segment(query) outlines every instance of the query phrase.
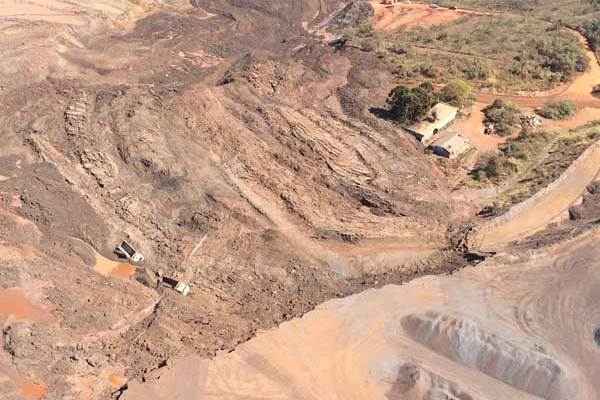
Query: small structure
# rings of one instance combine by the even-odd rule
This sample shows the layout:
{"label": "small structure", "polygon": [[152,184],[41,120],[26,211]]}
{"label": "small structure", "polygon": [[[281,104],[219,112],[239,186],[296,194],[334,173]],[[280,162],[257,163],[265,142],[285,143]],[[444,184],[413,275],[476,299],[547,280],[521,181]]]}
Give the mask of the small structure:
{"label": "small structure", "polygon": [[125,241],[121,241],[123,242],[115,248],[114,252],[119,256],[127,259],[135,263],[140,263],[144,261],[144,256],[140,253],[135,250],[132,246]]}
{"label": "small structure", "polygon": [[447,132],[435,140],[430,146],[434,154],[451,159],[456,158],[473,148],[473,147],[468,139],[455,132]]}
{"label": "small structure", "polygon": [[181,295],[186,296],[190,293],[191,289],[190,285],[189,284],[172,278],[166,277],[162,277],[162,283],[166,286],[167,286],[181,294]]}
{"label": "small structure", "polygon": [[543,120],[538,115],[534,114],[525,114],[520,117],[522,127],[527,128],[537,128],[542,126],[543,122]]}
{"label": "small structure", "polygon": [[459,109],[457,108],[445,103],[438,103],[431,109],[425,119],[418,123],[406,128],[411,133],[420,141],[425,144],[429,144],[433,140],[435,136],[452,123],[456,117]]}

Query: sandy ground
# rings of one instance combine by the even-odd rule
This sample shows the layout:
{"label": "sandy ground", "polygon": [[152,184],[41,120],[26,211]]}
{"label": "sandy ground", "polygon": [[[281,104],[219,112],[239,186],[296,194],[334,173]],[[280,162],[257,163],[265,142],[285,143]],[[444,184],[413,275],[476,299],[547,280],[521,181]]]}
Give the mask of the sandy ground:
{"label": "sandy ground", "polygon": [[484,115],[482,110],[490,104],[479,102],[475,102],[467,111],[468,115],[461,117],[454,122],[451,128],[468,138],[478,151],[482,152],[492,152],[497,150],[498,146],[504,142],[506,139],[496,135],[488,135],[484,133]]}
{"label": "sandy ground", "polygon": [[0,317],[8,318],[13,320],[22,321],[39,321],[45,319],[47,316],[47,312],[41,307],[34,304],[28,299],[26,297],[22,289],[18,288],[12,288],[10,289],[0,290]]}
{"label": "sandy ground", "polygon": [[383,5],[380,0],[375,0],[370,2],[375,11],[374,22],[374,30],[391,32],[403,28],[408,29],[416,27],[425,27],[449,23],[473,12],[464,10],[452,10],[445,8],[434,8],[426,4],[420,4],[400,3],[393,5]]}
{"label": "sandy ground", "polygon": [[323,399],[392,399],[415,400],[439,398],[498,399],[596,399],[600,393],[595,383],[600,375],[592,333],[599,314],[596,300],[600,279],[594,271],[598,268],[597,233],[575,244],[570,243],[511,260],[493,259],[476,268],[468,268],[450,277],[420,279],[402,287],[390,286],[344,299],[328,302],[303,317],[261,334],[232,353],[222,354],[210,361],[193,356],[177,360],[150,376],[146,383],[131,383],[124,397],[128,400],[155,399],[244,399],[259,393],[266,399],[318,398]]}

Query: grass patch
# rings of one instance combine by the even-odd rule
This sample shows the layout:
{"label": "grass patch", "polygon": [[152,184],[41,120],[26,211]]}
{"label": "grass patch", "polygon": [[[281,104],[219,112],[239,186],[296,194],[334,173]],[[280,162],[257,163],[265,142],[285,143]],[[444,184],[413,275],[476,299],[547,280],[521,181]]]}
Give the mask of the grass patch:
{"label": "grass patch", "polygon": [[391,65],[397,77],[403,81],[418,81],[424,79],[443,84],[457,79],[467,81],[474,86],[492,88],[498,90],[541,90],[553,87],[572,78],[573,74],[586,69],[587,59],[577,39],[573,33],[553,28],[553,24],[517,15],[479,16],[470,15],[445,25],[407,30],[394,33],[376,33],[366,36],[361,26],[347,36],[364,48],[365,39],[369,41]]}
{"label": "grass patch", "polygon": [[[504,162],[511,162],[512,174],[505,173],[501,178],[519,177],[495,199],[494,203],[486,208],[486,212],[493,215],[499,215],[505,212],[514,205],[520,203],[536,194],[560,177],[564,172],[591,144],[600,139],[600,123],[593,123],[580,128],[553,136],[546,134],[538,139],[545,139],[545,144],[537,140],[531,143],[525,151],[529,154],[522,159],[524,149],[519,147],[508,152],[504,151],[498,157]],[[497,183],[502,179],[496,179]]]}
{"label": "grass patch", "polygon": [[518,137],[508,139],[506,143],[501,146],[499,153],[489,153],[483,155],[471,173],[472,178],[479,182],[488,182],[498,184],[513,176],[521,173],[543,152],[545,148],[552,139],[554,134],[543,131],[530,131],[522,130]]}

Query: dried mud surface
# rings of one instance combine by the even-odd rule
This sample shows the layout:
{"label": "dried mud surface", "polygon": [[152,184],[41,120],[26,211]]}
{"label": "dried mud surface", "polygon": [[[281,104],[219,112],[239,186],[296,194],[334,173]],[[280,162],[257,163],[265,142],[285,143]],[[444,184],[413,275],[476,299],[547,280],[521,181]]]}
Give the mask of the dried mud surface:
{"label": "dried mud surface", "polygon": [[[414,140],[389,123],[376,118],[367,110],[391,83],[392,74],[357,49],[336,51],[312,33],[328,27],[346,3],[334,0],[270,1],[85,1],[0,1],[0,233],[0,398],[101,399],[120,396],[128,382],[147,375],[179,353],[211,357],[220,351],[233,349],[260,331],[305,314],[323,301],[392,282],[403,282],[424,274],[449,272],[465,263],[450,247],[447,232],[450,225],[462,221],[474,207],[452,199],[446,176],[452,169],[441,168]],[[193,294],[186,298],[167,288],[152,288],[145,270],[190,282]],[[125,238],[146,256],[140,269],[115,258],[113,247]],[[352,24],[352,15],[341,18]]]}
{"label": "dried mud surface", "polygon": [[[266,1],[222,0],[20,2],[0,0],[0,347],[0,399],[237,398],[260,395],[269,398],[345,398],[432,399],[560,398],[595,399],[593,351],[582,351],[588,329],[561,311],[553,318],[543,304],[559,309],[563,305],[544,301],[551,289],[562,293],[566,308],[593,313],[593,297],[570,297],[569,285],[595,285],[585,257],[596,253],[584,242],[574,262],[579,273],[569,275],[549,261],[571,254],[562,248],[539,250],[540,257],[492,258],[481,267],[438,279],[432,277],[351,296],[366,289],[407,282],[424,275],[452,273],[466,264],[466,254],[451,235],[477,212],[477,203],[455,197],[450,182],[462,167],[429,157],[415,140],[368,110],[383,100],[394,81],[392,72],[374,55],[354,48],[335,50],[322,40],[332,23],[351,24],[371,12],[366,2],[355,13],[339,0]],[[190,282],[192,295],[184,297],[165,287],[154,288],[147,276],[156,273]],[[146,256],[140,269],[113,256],[114,246],[125,239]],[[526,316],[512,314],[514,307],[532,307]],[[466,335],[474,339],[465,350],[457,344]],[[561,328],[552,333],[544,322],[552,319]],[[428,329],[437,332],[424,342],[420,333]],[[520,284],[516,274],[521,268],[529,272]],[[563,343],[562,331],[579,338]],[[530,338],[539,338],[543,353]],[[546,392],[537,387],[551,381]]]}

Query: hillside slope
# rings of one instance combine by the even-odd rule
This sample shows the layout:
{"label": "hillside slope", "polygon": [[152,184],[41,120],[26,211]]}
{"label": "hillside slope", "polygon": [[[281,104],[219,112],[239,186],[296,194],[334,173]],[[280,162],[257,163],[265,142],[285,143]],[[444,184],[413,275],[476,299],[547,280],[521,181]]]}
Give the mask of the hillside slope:
{"label": "hillside slope", "polygon": [[[364,61],[359,50],[337,52],[312,33],[342,6],[336,1],[157,1],[137,5],[127,2],[57,2],[50,9],[42,2],[23,4],[5,0],[1,22],[0,93],[0,128],[3,140],[0,156],[1,239],[0,292],[11,303],[24,305],[24,312],[0,306],[4,329],[0,371],[3,394],[49,398],[105,398],[130,379],[155,369],[175,354],[194,352],[206,356],[248,340],[255,332],[307,312],[322,301],[390,281],[399,282],[419,274],[453,268],[451,263],[439,264],[448,257],[447,227],[462,219],[471,206],[452,200],[443,169],[411,138],[369,114],[370,99],[382,95],[389,87],[391,75]],[[155,290],[142,284],[145,274],[115,260],[112,249],[125,238],[145,255],[145,269],[192,283],[192,296],[185,298],[166,288]]]}

